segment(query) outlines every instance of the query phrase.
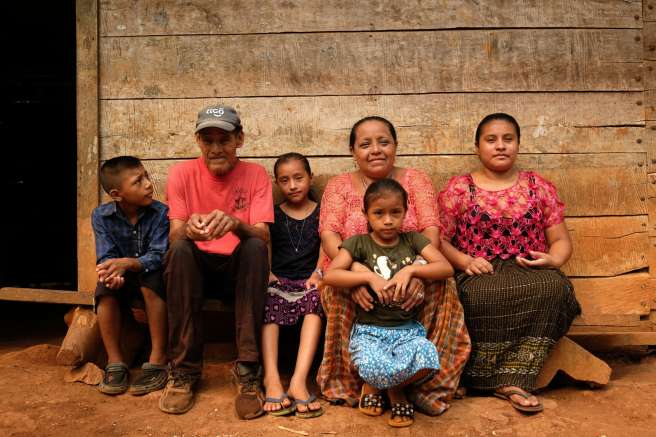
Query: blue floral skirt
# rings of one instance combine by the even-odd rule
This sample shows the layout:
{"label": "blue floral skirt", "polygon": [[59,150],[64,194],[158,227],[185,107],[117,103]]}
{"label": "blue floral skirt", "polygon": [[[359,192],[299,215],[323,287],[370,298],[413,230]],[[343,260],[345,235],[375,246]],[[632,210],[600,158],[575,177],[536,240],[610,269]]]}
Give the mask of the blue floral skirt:
{"label": "blue floral skirt", "polygon": [[433,370],[428,376],[432,376],[440,367],[438,355],[435,345],[426,338],[426,332],[422,324],[416,321],[411,321],[405,325],[397,327],[385,327],[355,323],[352,329],[349,348],[351,359],[361,378],[370,385],[379,389],[387,389],[398,385],[406,381],[423,369],[429,369]]}

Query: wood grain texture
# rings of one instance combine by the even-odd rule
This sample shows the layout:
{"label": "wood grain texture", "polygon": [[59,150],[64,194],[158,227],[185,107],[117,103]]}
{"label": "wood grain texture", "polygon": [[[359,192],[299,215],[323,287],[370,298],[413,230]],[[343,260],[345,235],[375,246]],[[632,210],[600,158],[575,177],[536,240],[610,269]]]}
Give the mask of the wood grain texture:
{"label": "wood grain texture", "polygon": [[95,253],[90,218],[92,211],[98,204],[98,171],[99,153],[98,136],[99,128],[98,73],[98,45],[97,0],[76,0],[77,46],[77,154],[77,234],[78,290],[90,291],[94,290],[97,278],[94,271],[95,261]]}
{"label": "wood grain texture", "polygon": [[22,288],[10,287],[0,288],[0,300],[33,302],[63,304],[88,305],[93,305],[93,294],[87,293],[72,291],[45,289]]}
{"label": "wood grain texture", "polygon": [[613,331],[604,333],[580,330],[579,332],[572,333],[568,333],[568,337],[572,339],[582,346],[589,350],[608,350],[615,348],[629,346],[652,345],[656,345],[656,332],[631,332]]}
{"label": "wood grain texture", "polygon": [[562,337],[554,346],[550,352],[538,376],[535,384],[536,388],[543,388],[548,385],[558,372],[563,372],[576,381],[598,385],[605,385],[609,382],[612,370],[604,361],[598,358],[573,341],[566,337]]}
{"label": "wood grain texture", "polygon": [[101,67],[101,98],[106,99],[172,97],[341,95],[492,91],[627,91],[643,89],[641,66],[643,47],[639,31],[630,29],[588,30],[529,30],[445,31],[248,35],[103,38],[100,45]]}
{"label": "wood grain texture", "polygon": [[[536,170],[556,184],[561,199],[566,203],[566,216],[635,215],[647,214],[646,199],[646,182],[643,168],[636,165],[643,162],[643,154],[609,154],[549,155],[538,154],[534,155],[520,155],[519,167]],[[414,167],[425,171],[430,176],[437,191],[443,188],[450,177],[469,172],[478,167],[479,163],[477,156],[402,156],[397,158],[398,165],[405,167]],[[318,194],[321,194],[326,183],[333,175],[354,170],[352,158],[338,158],[310,157],[310,161],[315,178],[314,187]],[[154,182],[156,198],[163,200],[168,169],[180,160],[148,160],[144,162]],[[254,158],[248,160],[263,165],[271,175],[275,158]]]}
{"label": "wood grain texture", "polygon": [[573,278],[572,282],[574,286],[577,299],[581,305],[584,319],[596,315],[649,315],[651,308],[651,303],[656,296],[656,288],[648,273],[634,273],[607,278]]}
{"label": "wood grain texture", "polygon": [[439,29],[501,27],[589,27],[636,28],[641,26],[641,2],[616,0],[553,0],[540,2],[519,0],[485,0],[473,2],[457,0],[428,1],[412,0],[401,2],[390,0],[371,0],[353,1],[331,0],[276,0],[272,1],[244,0],[237,2],[218,2],[210,0],[195,0],[182,2],[170,0],[148,1],[106,0],[101,2],[101,34],[118,36],[139,35],[267,33],[298,32],[420,29]]}
{"label": "wood grain texture", "polygon": [[648,267],[647,256],[649,241],[647,233],[647,216],[626,216],[624,217],[568,218],[566,224],[573,241],[574,253],[569,262],[564,266],[563,271],[569,276],[614,276]]}
{"label": "wood grain texture", "polygon": [[[483,93],[373,96],[338,96],[224,99],[224,103],[234,106],[240,113],[246,136],[245,154],[249,156],[276,156],[288,150],[296,150],[308,156],[327,155],[348,155],[348,137],[352,124],[366,115],[378,114],[390,119],[396,126],[400,145],[398,154],[469,154],[474,152],[473,142],[476,126],[485,115],[495,112],[506,112],[515,115],[522,129],[521,150],[527,153],[645,152],[648,144],[642,138],[644,130],[643,92],[618,93]],[[123,154],[136,155],[143,159],[166,158],[187,158],[196,156],[198,151],[193,135],[197,112],[207,105],[215,103],[217,99],[147,99],[143,100],[101,100],[101,148],[102,160]]]}
{"label": "wood grain texture", "polygon": [[644,0],[643,2],[642,0],[643,8],[643,19],[645,22],[650,21],[656,21],[656,1],[652,0]]}
{"label": "wood grain texture", "polygon": [[594,314],[592,315],[581,315],[574,319],[571,326],[599,327],[603,327],[607,328],[612,327],[629,327],[633,328],[641,326],[641,322],[638,315],[629,315],[623,314],[619,315],[607,314]]}
{"label": "wood grain texture", "polygon": [[656,22],[645,22],[643,30],[644,48],[644,59],[652,61],[656,60]]}

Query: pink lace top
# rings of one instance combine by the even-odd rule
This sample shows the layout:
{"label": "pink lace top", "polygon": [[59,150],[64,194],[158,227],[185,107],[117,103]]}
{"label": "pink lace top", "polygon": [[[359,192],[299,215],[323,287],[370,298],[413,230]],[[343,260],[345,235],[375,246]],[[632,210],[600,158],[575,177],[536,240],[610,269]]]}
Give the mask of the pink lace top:
{"label": "pink lace top", "polygon": [[464,175],[451,178],[447,185],[439,195],[440,221],[440,237],[448,241],[461,251],[473,257],[482,257],[488,260],[498,257],[505,259],[518,255],[528,257],[528,250],[547,252],[548,248],[544,229],[563,222],[564,216],[564,204],[558,197],[554,185],[533,171],[520,171],[516,184],[506,189],[495,191],[489,191],[476,186],[471,175]]}
{"label": "pink lace top", "polygon": [[[343,241],[354,235],[367,234],[367,222],[363,212],[363,194],[353,186],[350,172],[331,178],[325,188],[321,203],[319,232],[326,230],[338,233]],[[413,231],[420,232],[431,226],[439,226],[437,207],[437,196],[430,179],[425,173],[416,169],[406,168],[399,182],[408,193],[408,210],[401,231],[406,232]]]}

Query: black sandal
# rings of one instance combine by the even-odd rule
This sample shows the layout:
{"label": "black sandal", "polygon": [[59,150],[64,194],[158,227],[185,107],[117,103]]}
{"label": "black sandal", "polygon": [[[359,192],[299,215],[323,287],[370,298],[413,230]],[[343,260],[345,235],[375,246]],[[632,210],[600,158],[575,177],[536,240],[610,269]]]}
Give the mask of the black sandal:
{"label": "black sandal", "polygon": [[106,366],[103,379],[99,386],[100,392],[110,395],[116,395],[121,394],[127,391],[129,386],[129,374],[127,364],[120,362],[118,363],[111,363]]}
{"label": "black sandal", "polygon": [[[373,393],[365,394],[363,386],[359,403],[358,408],[363,414],[376,417],[382,415],[384,411],[385,404],[383,396],[381,393]],[[374,408],[380,408],[380,413],[374,411]]]}
{"label": "black sandal", "polygon": [[[411,426],[414,422],[414,408],[412,404],[408,402],[397,402],[392,405],[391,410],[391,415],[388,424],[393,427],[398,428]],[[398,417],[409,417],[411,420],[399,422],[393,420]]]}

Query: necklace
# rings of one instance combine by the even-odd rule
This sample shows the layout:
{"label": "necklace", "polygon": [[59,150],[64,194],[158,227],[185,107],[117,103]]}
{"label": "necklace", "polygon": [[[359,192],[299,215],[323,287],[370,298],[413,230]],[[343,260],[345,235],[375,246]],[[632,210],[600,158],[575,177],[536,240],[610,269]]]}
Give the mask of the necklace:
{"label": "necklace", "polygon": [[[285,222],[290,242],[295,252],[298,253],[299,249],[300,249],[303,238],[303,233],[304,225],[307,219],[307,217],[302,220],[300,232],[298,234],[298,240],[296,244],[294,244],[294,238],[293,240],[291,229],[290,231],[289,217],[285,213]],[[298,225],[297,228],[298,231]]]}
{"label": "necklace", "polygon": [[[363,191],[367,192],[366,191],[368,187],[372,182],[367,182],[367,181],[361,171],[359,171],[359,176],[363,187]],[[394,179],[394,175],[395,169],[394,167],[389,174],[382,179],[390,178],[388,179]]]}

